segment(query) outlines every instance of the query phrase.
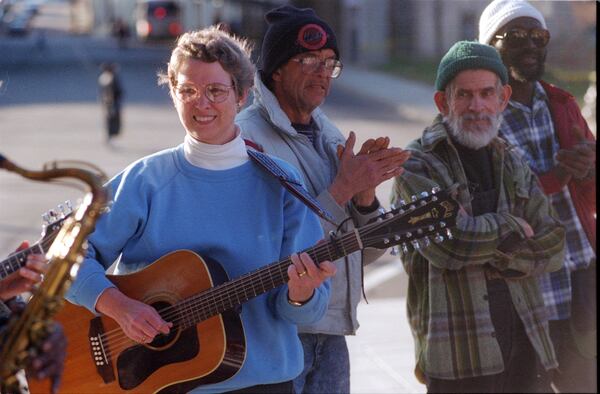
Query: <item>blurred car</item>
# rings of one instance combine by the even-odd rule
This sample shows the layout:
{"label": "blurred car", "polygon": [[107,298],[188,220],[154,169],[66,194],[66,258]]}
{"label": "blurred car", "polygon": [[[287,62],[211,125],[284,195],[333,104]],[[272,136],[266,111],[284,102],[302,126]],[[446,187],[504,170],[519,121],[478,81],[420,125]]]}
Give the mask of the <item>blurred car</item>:
{"label": "blurred car", "polygon": [[136,33],[138,38],[144,40],[153,40],[172,39],[177,37],[182,33],[181,14],[180,6],[177,1],[155,0],[138,0],[135,9]]}

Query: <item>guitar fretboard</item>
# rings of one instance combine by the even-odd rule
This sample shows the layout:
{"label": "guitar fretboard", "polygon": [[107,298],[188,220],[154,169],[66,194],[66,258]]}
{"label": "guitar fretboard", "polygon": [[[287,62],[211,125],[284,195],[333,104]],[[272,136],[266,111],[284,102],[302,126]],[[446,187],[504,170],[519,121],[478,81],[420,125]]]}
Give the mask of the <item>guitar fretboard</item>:
{"label": "guitar fretboard", "polygon": [[[288,258],[282,261],[271,264],[226,283],[212,288],[185,300],[175,306],[180,316],[184,316],[183,328],[191,326],[223,312],[234,308],[255,297],[284,284],[289,280],[287,270],[292,260]],[[360,232],[345,234],[339,238],[304,250],[317,264],[326,260],[333,261],[356,251],[360,249]]]}
{"label": "guitar fretboard", "polygon": [[0,262],[0,279],[2,279],[14,272],[15,272],[26,264],[27,258],[30,254],[46,254],[45,250],[47,250],[55,237],[51,237],[51,239],[45,238],[39,242],[23,250],[17,252],[11,255],[6,259]]}

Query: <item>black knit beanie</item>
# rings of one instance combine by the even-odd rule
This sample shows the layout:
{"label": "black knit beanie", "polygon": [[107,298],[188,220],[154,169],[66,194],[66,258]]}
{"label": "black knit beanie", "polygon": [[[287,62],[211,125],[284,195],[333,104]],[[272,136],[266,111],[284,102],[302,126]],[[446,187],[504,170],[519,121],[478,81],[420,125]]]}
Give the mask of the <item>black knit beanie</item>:
{"label": "black knit beanie", "polygon": [[263,82],[268,83],[274,71],[294,56],[301,53],[328,48],[333,50],[339,60],[339,52],[334,32],[325,21],[319,18],[311,8],[300,9],[289,5],[284,5],[269,11],[265,16],[268,26],[262,43],[259,69]]}
{"label": "black knit beanie", "polygon": [[438,68],[435,86],[436,90],[443,91],[448,83],[460,72],[469,69],[484,69],[489,70],[497,74],[501,80],[503,85],[507,84],[508,80],[508,74],[499,54],[495,48],[491,46],[473,41],[459,41],[451,47],[441,60]]}

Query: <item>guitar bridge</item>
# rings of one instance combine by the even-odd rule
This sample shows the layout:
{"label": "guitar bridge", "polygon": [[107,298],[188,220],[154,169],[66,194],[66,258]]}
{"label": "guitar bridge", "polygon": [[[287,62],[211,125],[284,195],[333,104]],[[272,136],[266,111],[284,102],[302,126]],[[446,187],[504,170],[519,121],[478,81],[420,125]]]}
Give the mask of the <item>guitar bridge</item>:
{"label": "guitar bridge", "polygon": [[109,353],[108,344],[103,340],[104,328],[100,317],[96,317],[90,321],[89,334],[88,336],[90,345],[91,356],[97,371],[103,380],[105,384],[115,381],[115,375],[113,369],[112,362]]}

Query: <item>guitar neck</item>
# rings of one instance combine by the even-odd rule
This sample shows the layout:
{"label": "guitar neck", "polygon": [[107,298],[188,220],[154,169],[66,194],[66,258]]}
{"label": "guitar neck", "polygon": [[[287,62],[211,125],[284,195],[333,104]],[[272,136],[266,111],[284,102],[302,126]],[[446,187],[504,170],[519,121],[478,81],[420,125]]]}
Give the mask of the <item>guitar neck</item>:
{"label": "guitar neck", "polygon": [[[285,284],[289,279],[287,272],[288,267],[292,263],[290,257],[286,259],[266,266],[218,286],[212,288],[179,303],[177,308],[193,315],[193,320],[187,324],[191,325],[207,319],[213,316],[234,308],[255,297]],[[318,264],[326,260],[333,261],[361,249],[362,245],[359,231],[345,234],[339,238],[319,244],[304,251]]]}
{"label": "guitar neck", "polygon": [[6,259],[0,262],[0,279],[2,279],[16,271],[25,265],[27,261],[27,257],[31,254],[41,254],[45,253],[41,243],[37,243],[25,249],[12,254]]}

